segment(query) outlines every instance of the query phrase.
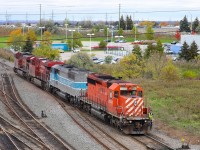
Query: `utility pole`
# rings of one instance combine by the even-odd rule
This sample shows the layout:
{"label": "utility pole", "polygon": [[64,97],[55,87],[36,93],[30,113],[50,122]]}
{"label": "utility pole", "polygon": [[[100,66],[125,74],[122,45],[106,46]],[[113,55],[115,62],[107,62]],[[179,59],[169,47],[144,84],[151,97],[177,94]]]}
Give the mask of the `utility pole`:
{"label": "utility pole", "polygon": [[107,12],[106,15],[106,26],[108,24],[107,21]]}
{"label": "utility pole", "polygon": [[6,12],[6,16],[5,14],[6,22],[6,26],[8,22],[8,20],[7,9]]}
{"label": "utility pole", "polygon": [[52,9],[52,22],[54,19],[54,13]]}
{"label": "utility pole", "polygon": [[118,29],[120,29],[120,13],[121,5],[119,3],[119,18]]}
{"label": "utility pole", "polygon": [[134,33],[135,37],[134,35],[134,41],[136,41],[136,35],[137,33],[136,32],[137,28],[136,30],[136,25],[134,19],[135,21],[135,13],[133,13],[133,27],[135,32]]}
{"label": "utility pole", "polygon": [[41,3],[40,5],[40,28],[41,26]]}
{"label": "utility pole", "polygon": [[26,11],[26,26],[28,22],[28,13]]}
{"label": "utility pole", "polygon": [[6,21],[6,25],[8,25],[8,21],[10,16],[11,15],[7,14],[7,9],[6,12],[6,16],[5,14]]}

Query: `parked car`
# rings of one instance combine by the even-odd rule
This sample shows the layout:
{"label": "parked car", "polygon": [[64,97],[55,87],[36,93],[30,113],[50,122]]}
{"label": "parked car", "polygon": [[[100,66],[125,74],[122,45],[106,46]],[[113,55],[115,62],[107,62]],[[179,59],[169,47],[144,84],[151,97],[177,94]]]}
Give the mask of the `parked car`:
{"label": "parked car", "polygon": [[64,53],[64,50],[60,49],[57,50],[61,53]]}
{"label": "parked car", "polygon": [[119,43],[126,43],[126,40],[119,40]]}
{"label": "parked car", "polygon": [[75,49],[71,51],[75,52],[73,53],[80,52],[80,49]]}
{"label": "parked car", "polygon": [[173,41],[173,42],[170,43],[172,44],[177,44],[178,42],[177,41]]}
{"label": "parked car", "polygon": [[126,43],[126,40],[115,40],[115,43]]}
{"label": "parked car", "polygon": [[171,50],[166,50],[165,53],[168,54],[173,54],[173,51]]}
{"label": "parked car", "polygon": [[104,42],[111,42],[111,40],[109,39],[105,39]]}
{"label": "parked car", "polygon": [[132,44],[142,44],[142,41],[141,41],[135,40],[137,41],[132,42]]}
{"label": "parked car", "polygon": [[111,59],[117,62],[120,60],[120,57],[114,57]]}
{"label": "parked car", "polygon": [[98,58],[94,56],[95,57],[90,58],[94,61],[99,59]]}

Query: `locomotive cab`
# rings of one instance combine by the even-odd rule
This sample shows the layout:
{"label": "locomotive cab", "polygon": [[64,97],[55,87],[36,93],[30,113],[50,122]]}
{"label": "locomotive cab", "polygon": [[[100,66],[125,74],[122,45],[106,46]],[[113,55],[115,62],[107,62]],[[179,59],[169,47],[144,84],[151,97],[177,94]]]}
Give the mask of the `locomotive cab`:
{"label": "locomotive cab", "polygon": [[119,84],[113,83],[109,88],[110,92],[108,104],[111,107],[108,107],[109,111],[111,112],[120,118],[121,118],[119,123],[125,133],[130,134],[143,134],[146,129],[147,131],[148,123],[148,109],[144,107],[143,95],[143,91],[142,88],[136,85],[129,83],[123,84]]}

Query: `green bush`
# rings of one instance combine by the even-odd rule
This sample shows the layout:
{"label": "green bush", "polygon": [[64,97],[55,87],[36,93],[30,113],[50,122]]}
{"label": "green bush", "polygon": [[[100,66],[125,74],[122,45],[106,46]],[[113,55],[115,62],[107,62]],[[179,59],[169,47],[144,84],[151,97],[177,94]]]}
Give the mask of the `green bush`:
{"label": "green bush", "polygon": [[199,75],[195,72],[191,70],[187,70],[189,71],[185,71],[183,74],[183,78],[188,79],[196,79],[198,76]]}
{"label": "green bush", "polygon": [[167,81],[176,81],[180,79],[180,75],[178,70],[171,62],[167,62],[169,63],[161,70],[161,79]]}
{"label": "green bush", "polygon": [[99,48],[106,48],[107,44],[105,41],[100,41],[99,46]]}
{"label": "green bush", "polygon": [[163,68],[167,65],[166,56],[164,55],[160,55],[160,53],[151,53],[153,54],[149,55],[149,58],[145,60],[145,73],[144,75],[145,77],[151,79],[149,78],[155,79],[159,79],[160,77],[161,72],[162,68]]}
{"label": "green bush", "polygon": [[105,58],[105,62],[106,64],[110,64],[112,60],[113,57],[111,56],[106,56]]}

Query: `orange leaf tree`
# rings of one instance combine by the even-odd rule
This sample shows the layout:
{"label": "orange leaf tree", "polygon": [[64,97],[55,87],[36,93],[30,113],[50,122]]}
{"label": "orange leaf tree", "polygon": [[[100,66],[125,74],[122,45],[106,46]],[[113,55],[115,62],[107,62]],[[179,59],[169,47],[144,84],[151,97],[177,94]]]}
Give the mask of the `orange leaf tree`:
{"label": "orange leaf tree", "polygon": [[181,35],[179,31],[176,31],[175,37],[179,42]]}
{"label": "orange leaf tree", "polygon": [[15,30],[13,30],[10,34],[10,38],[9,36],[7,43],[8,41],[8,46],[10,46],[16,51],[21,51],[21,50],[25,43],[25,40],[23,39],[25,39],[23,35],[22,36],[22,32],[20,28]]}

